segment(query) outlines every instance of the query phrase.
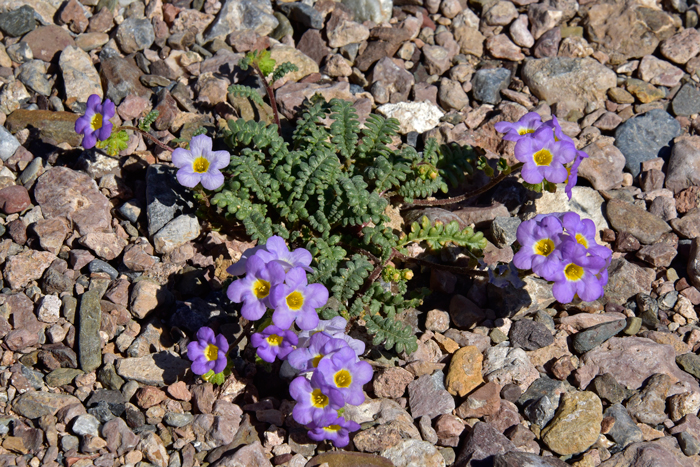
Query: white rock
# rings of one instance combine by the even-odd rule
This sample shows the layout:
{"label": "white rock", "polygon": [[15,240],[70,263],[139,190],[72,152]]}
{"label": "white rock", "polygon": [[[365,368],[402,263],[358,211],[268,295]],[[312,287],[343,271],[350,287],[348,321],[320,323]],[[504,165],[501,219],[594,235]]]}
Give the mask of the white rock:
{"label": "white rock", "polygon": [[198,237],[201,231],[199,223],[196,217],[192,215],[181,215],[171,221],[162,228],[153,238],[155,250],[159,253],[168,253],[172,251],[176,248]]}
{"label": "white rock", "polygon": [[528,24],[529,24],[527,15],[521,14],[510,26],[509,31],[514,43],[522,47],[532,47],[535,41],[528,28]]}
{"label": "white rock", "polygon": [[488,382],[495,382],[502,386],[510,383],[517,384],[523,392],[540,376],[539,373],[531,362],[523,349],[517,348],[512,348],[501,345],[487,349],[485,353],[482,372],[484,379]]}
{"label": "white rock", "polygon": [[445,459],[434,445],[426,441],[411,439],[407,439],[397,445],[382,451],[380,455],[390,460],[395,467],[411,467],[415,466],[428,467],[446,467]]}
{"label": "white rock", "polygon": [[38,317],[40,321],[47,323],[53,323],[57,322],[60,317],[61,301],[57,296],[53,295],[47,295],[42,299],[37,312]]}
{"label": "white rock", "polygon": [[444,114],[439,107],[427,102],[403,102],[395,104],[386,104],[377,108],[377,111],[383,116],[387,118],[396,118],[399,122],[400,126],[399,130],[401,134],[406,134],[412,131],[423,133],[436,127],[439,123],[441,118]]}

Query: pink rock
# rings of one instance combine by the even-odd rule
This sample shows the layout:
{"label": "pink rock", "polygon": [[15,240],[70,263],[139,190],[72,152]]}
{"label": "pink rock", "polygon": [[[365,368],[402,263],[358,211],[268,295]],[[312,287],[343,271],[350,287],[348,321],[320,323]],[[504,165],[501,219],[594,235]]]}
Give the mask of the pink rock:
{"label": "pink rock", "polygon": [[27,190],[24,186],[18,185],[13,186],[9,186],[0,190],[0,209],[6,214],[18,213],[31,206],[31,201]]}

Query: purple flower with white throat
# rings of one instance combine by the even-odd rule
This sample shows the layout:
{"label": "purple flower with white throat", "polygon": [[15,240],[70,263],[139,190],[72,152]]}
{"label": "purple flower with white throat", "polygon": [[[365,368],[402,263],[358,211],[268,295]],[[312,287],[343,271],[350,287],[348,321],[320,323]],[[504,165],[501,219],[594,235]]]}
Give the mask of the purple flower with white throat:
{"label": "purple flower with white throat", "polygon": [[496,131],[506,134],[502,138],[505,140],[517,142],[521,139],[531,137],[542,124],[540,115],[535,112],[529,112],[516,122],[514,123],[504,121],[496,123],[495,126]]}
{"label": "purple flower with white throat", "polygon": [[226,151],[212,151],[212,139],[206,135],[199,135],[193,137],[190,142],[190,149],[178,148],[173,151],[172,156],[172,164],[179,169],[176,175],[179,183],[185,187],[194,188],[200,182],[205,189],[212,190],[219,188],[224,182],[224,177],[220,170],[228,166],[230,162],[230,154]]}
{"label": "purple flower with white throat", "polygon": [[87,101],[86,113],[75,121],[75,129],[76,133],[84,135],[81,144],[86,149],[93,148],[97,142],[107,140],[111,135],[113,124],[109,121],[115,114],[115,105],[110,99],[106,99],[103,104],[99,95],[91,94]]}
{"label": "purple flower with white throat", "polygon": [[[308,284],[306,273],[301,267],[296,267],[289,270],[285,278],[285,282],[274,287],[270,294],[270,303],[274,311],[272,318],[274,324],[282,328],[289,329],[295,322],[301,330],[311,330],[317,327],[319,319],[316,309],[325,306],[329,296],[327,288],[321,284]],[[268,265],[276,265],[281,268],[279,264],[271,261]],[[258,258],[257,254],[254,258]]]}
{"label": "purple flower with white throat", "polygon": [[321,359],[315,372],[312,377],[312,381],[318,381],[321,386],[331,388],[340,391],[346,403],[352,405],[359,405],[363,403],[365,399],[363,389],[363,385],[371,381],[373,374],[372,366],[368,363],[363,361],[358,361],[356,354],[350,347],[345,347],[338,350],[328,357]]}
{"label": "purple flower with white throat", "polygon": [[524,163],[521,172],[524,181],[531,184],[538,184],[545,180],[554,183],[562,183],[567,179],[568,173],[564,165],[573,161],[576,155],[576,148],[571,142],[555,141],[551,128],[542,127],[536,131],[532,137],[520,139],[516,144],[514,151],[516,159]]}
{"label": "purple flower with white throat", "polygon": [[340,349],[349,346],[344,340],[332,337],[323,332],[319,332],[310,337],[308,347],[302,348],[298,348],[289,354],[288,360],[291,366],[296,369],[303,372],[315,370],[318,366],[319,362],[325,357]]}
{"label": "purple flower with white throat", "polygon": [[187,356],[193,362],[191,367],[193,372],[198,375],[203,375],[211,371],[215,373],[219,373],[223,372],[227,365],[226,353],[228,352],[229,346],[227,341],[223,335],[215,335],[214,331],[207,327],[203,327],[198,330],[196,337],[198,339],[189,343],[187,347],[188,351]]}
{"label": "purple flower with white throat", "polygon": [[340,392],[328,387],[323,387],[312,380],[311,382],[303,376],[299,376],[290,383],[289,391],[292,398],[297,402],[292,413],[294,419],[297,423],[305,425],[313,422],[314,423],[322,424],[330,416],[337,416],[337,410],[343,407],[344,403],[342,395]]}
{"label": "purple flower with white throat", "polygon": [[285,242],[280,236],[272,236],[267,241],[264,249],[259,250],[256,255],[260,257],[266,262],[274,261],[280,264],[286,272],[293,268],[301,268],[308,272],[314,272],[310,267],[312,256],[310,252],[304,248],[300,248],[290,251]]}
{"label": "purple flower with white throat", "polygon": [[[267,263],[257,256],[253,256],[247,261],[246,268],[247,273],[245,277],[237,280],[231,283],[227,291],[227,295],[230,300],[235,303],[245,302],[240,313],[244,318],[251,321],[255,321],[261,318],[265,313],[267,307],[271,307],[270,302],[270,296],[273,289],[284,281],[285,275],[283,267],[276,263]],[[287,330],[291,326],[279,326]]]}
{"label": "purple flower with white throat", "polygon": [[342,448],[349,444],[349,433],[360,429],[360,425],[351,420],[346,420],[344,417],[335,415],[331,415],[326,418],[319,424],[310,424],[308,434],[309,438],[318,442],[325,440],[331,441],[334,446]]}
{"label": "purple flower with white throat", "polygon": [[254,333],[251,337],[251,343],[257,350],[258,356],[263,360],[269,363],[274,362],[276,358],[283,360],[294,350],[294,346],[298,343],[298,337],[292,330],[284,330],[274,325],[269,325],[261,333]]}
{"label": "purple flower with white throat", "polygon": [[552,288],[553,296],[561,303],[570,303],[576,295],[582,300],[587,302],[594,301],[604,294],[602,281],[599,277],[602,269],[606,267],[606,260],[596,255],[589,255],[585,247],[570,238],[557,247],[561,253],[561,261],[554,277],[555,282]]}
{"label": "purple flower with white throat", "polygon": [[546,280],[551,280],[558,268],[559,258],[556,249],[561,240],[563,228],[560,220],[554,214],[543,217],[539,220],[533,219],[523,222],[518,227],[516,236],[521,248],[514,256],[513,263],[518,269],[531,269]]}
{"label": "purple flower with white throat", "polygon": [[612,254],[610,249],[597,243],[595,239],[596,229],[595,223],[589,219],[581,219],[579,215],[573,212],[568,212],[563,215],[561,219],[562,225],[566,233],[574,240],[585,247],[588,253],[596,255],[607,260],[611,258]]}

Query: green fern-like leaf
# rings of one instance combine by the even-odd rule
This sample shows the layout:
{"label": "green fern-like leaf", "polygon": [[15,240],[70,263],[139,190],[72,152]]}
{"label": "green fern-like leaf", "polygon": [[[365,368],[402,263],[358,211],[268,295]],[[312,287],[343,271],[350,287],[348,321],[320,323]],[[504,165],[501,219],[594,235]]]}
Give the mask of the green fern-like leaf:
{"label": "green fern-like leaf", "polygon": [[298,71],[298,67],[290,62],[284,62],[275,68],[272,78],[272,82],[278,81],[286,75],[286,74]]}
{"label": "green fern-like leaf", "polygon": [[398,120],[393,118],[385,119],[379,115],[371,114],[365,122],[365,127],[362,131],[363,136],[361,142],[357,147],[356,156],[357,159],[373,158],[379,155],[388,155],[390,152],[386,144],[392,143],[392,137],[398,133],[399,128],[399,124]]}
{"label": "green fern-like leaf", "polygon": [[261,243],[265,243],[269,237],[273,235],[272,223],[270,219],[265,217],[257,211],[252,211],[249,216],[242,220],[247,232],[253,240],[256,240]]}
{"label": "green fern-like leaf", "polygon": [[405,352],[409,354],[415,352],[418,347],[416,338],[410,326],[399,321],[393,316],[389,317],[383,317],[379,314],[372,314],[366,321],[366,328],[370,335],[373,335],[373,344],[378,345],[383,343],[385,348],[388,350],[395,348],[398,353]]}
{"label": "green fern-like leaf", "polygon": [[228,87],[228,91],[236,97],[240,97],[247,98],[262,107],[264,106],[264,101],[262,96],[254,89],[250,87],[238,84],[234,84]]}
{"label": "green fern-like leaf", "polygon": [[338,148],[340,153],[344,158],[348,159],[353,155],[358,139],[359,127],[359,123],[356,110],[350,102],[334,98],[330,102],[332,112],[331,117],[333,121],[330,128],[331,129],[332,141]]}
{"label": "green fern-like leaf", "polygon": [[143,118],[139,124],[139,129],[146,132],[150,131],[150,127],[155,121],[159,115],[159,111],[153,110],[147,114]]}
{"label": "green fern-like leaf", "polygon": [[411,169],[408,163],[399,160],[392,156],[388,158],[383,155],[379,155],[374,161],[373,165],[369,166],[365,169],[366,178],[370,180],[374,180],[375,184],[374,191],[381,193],[386,191],[394,187],[399,187],[405,180]]}
{"label": "green fern-like leaf", "polygon": [[423,216],[420,222],[414,222],[411,226],[411,231],[398,245],[402,247],[412,243],[418,243],[423,242],[427,243],[430,249],[436,250],[448,244],[452,243],[456,245],[466,247],[472,250],[483,250],[486,246],[487,242],[482,233],[477,231],[476,234],[470,226],[462,230],[457,221],[453,221],[446,225],[438,222],[434,225],[431,224],[427,216]]}
{"label": "green fern-like leaf", "polygon": [[331,288],[332,293],[342,304],[349,299],[361,288],[369,274],[373,268],[372,264],[363,256],[355,254],[345,265],[345,267],[339,270],[339,275],[332,277],[333,286]]}

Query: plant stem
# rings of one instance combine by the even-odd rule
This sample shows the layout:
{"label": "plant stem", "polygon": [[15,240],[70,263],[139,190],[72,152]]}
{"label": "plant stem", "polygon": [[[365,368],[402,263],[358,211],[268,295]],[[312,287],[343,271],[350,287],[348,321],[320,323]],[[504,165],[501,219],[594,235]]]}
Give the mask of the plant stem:
{"label": "plant stem", "polygon": [[135,131],[139,133],[148,138],[161,148],[170,152],[173,152],[173,148],[170,147],[153,136],[149,133],[144,131],[137,127],[131,126],[121,126],[120,129],[125,130],[130,130]]}
{"label": "plant stem", "polygon": [[407,210],[419,206],[441,206],[455,204],[465,200],[482,194],[488,191],[510,175],[519,172],[523,165],[523,163],[519,163],[514,165],[509,173],[502,173],[495,177],[487,184],[480,188],[455,197],[438,200],[415,200],[412,204],[406,205],[401,207],[401,210]]}
{"label": "plant stem", "polygon": [[273,90],[272,89],[266,78],[262,73],[257,64],[253,62],[251,65],[255,71],[261,79],[266,90],[273,111],[275,122],[278,128],[278,132],[280,136],[282,135],[281,130],[281,125],[277,105]]}

